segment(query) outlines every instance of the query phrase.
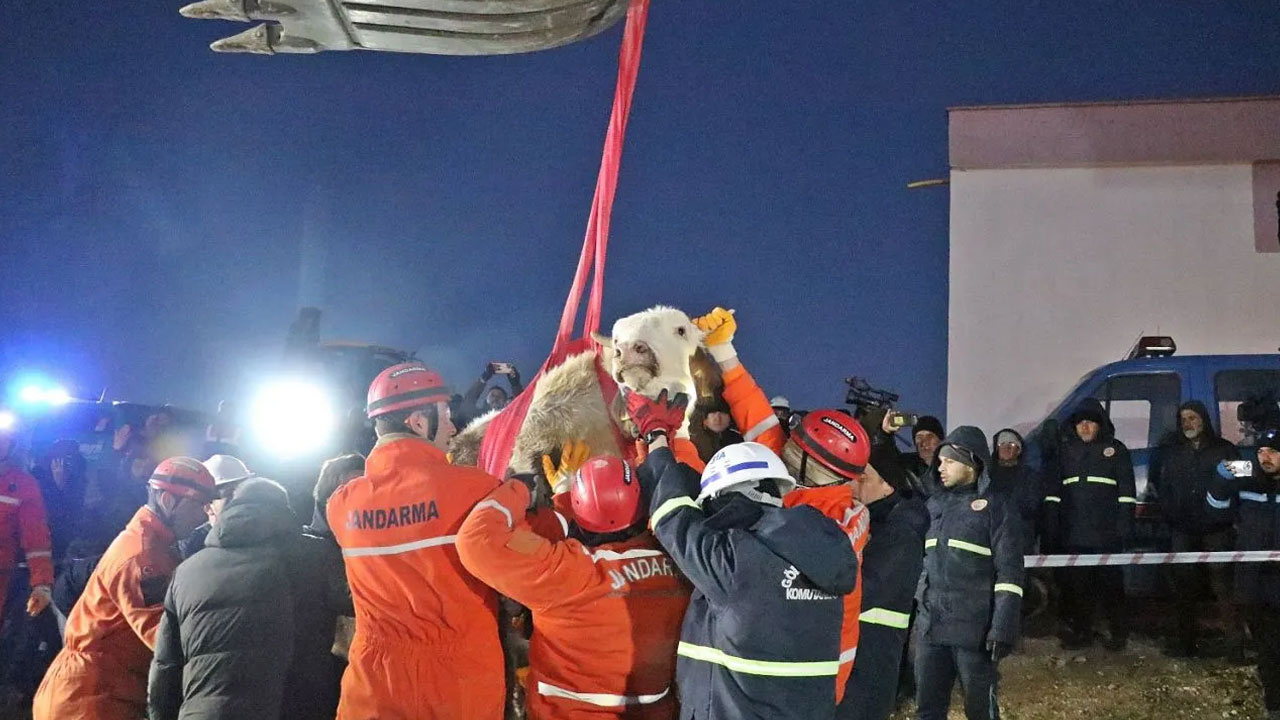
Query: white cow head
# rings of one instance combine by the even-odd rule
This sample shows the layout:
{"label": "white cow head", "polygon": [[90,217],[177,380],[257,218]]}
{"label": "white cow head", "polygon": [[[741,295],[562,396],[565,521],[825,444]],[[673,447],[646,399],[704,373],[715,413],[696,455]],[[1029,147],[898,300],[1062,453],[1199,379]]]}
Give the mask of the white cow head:
{"label": "white cow head", "polygon": [[603,346],[606,366],[614,380],[626,388],[654,398],[665,388],[671,392],[696,393],[690,362],[701,345],[704,333],[698,329],[684,312],[671,307],[660,306],[619,319],[614,325],[611,338],[595,336]]}

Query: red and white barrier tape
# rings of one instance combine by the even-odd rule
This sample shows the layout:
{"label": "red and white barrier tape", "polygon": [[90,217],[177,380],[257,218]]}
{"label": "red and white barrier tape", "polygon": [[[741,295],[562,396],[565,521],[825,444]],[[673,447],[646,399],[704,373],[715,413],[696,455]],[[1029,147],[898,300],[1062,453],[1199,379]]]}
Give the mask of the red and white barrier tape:
{"label": "red and white barrier tape", "polygon": [[1025,568],[1143,565],[1221,563],[1275,562],[1280,561],[1280,550],[1268,551],[1202,552],[1185,552],[1179,553],[1149,552],[1100,554],[1032,555],[1025,556]]}

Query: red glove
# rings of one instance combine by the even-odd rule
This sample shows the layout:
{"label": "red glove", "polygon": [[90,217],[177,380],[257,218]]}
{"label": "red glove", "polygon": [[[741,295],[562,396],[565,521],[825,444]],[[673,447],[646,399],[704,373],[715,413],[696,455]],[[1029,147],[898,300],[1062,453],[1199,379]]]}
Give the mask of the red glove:
{"label": "red glove", "polygon": [[638,428],[640,436],[648,440],[650,433],[661,432],[666,433],[670,438],[684,422],[689,399],[686,393],[678,393],[668,401],[668,391],[664,388],[655,400],[624,388],[623,391],[629,415]]}

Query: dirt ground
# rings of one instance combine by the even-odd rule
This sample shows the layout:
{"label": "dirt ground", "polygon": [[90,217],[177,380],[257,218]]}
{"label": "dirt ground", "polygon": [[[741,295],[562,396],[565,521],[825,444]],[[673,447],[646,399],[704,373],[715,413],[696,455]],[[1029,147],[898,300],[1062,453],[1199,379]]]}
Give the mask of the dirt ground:
{"label": "dirt ground", "polygon": [[[1024,650],[1002,662],[999,695],[1003,720],[1058,720],[1076,718],[1095,720],[1265,720],[1259,683],[1253,666],[1233,664],[1220,659],[1167,659],[1152,642],[1136,638],[1124,653],[1109,653],[1097,647],[1077,652],[1063,652],[1053,638],[1026,639]],[[954,698],[949,719],[964,720],[958,693]],[[914,703],[894,714],[893,720],[911,720],[914,716]]]}

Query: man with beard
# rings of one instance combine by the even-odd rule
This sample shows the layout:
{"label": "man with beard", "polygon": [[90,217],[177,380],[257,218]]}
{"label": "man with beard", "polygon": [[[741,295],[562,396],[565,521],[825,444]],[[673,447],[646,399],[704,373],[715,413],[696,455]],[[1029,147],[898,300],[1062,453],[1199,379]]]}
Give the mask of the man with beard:
{"label": "man with beard", "polygon": [[[1272,428],[1259,435],[1256,461],[1251,469],[1233,470],[1223,463],[1206,499],[1207,507],[1218,517],[1233,521],[1237,532],[1236,551],[1280,550],[1280,429]],[[1243,607],[1245,616],[1258,651],[1257,671],[1262,685],[1268,720],[1280,720],[1280,563],[1241,563],[1235,570],[1236,599]]]}
{"label": "man with beard", "polygon": [[[1179,430],[1171,433],[1162,440],[1154,456],[1150,474],[1157,489],[1162,518],[1170,527],[1172,552],[1211,552],[1228,550],[1232,544],[1230,519],[1220,517],[1206,504],[1206,493],[1217,476],[1216,469],[1220,462],[1238,459],[1236,447],[1218,435],[1203,404],[1198,401],[1190,401],[1179,407]],[[1238,624],[1230,599],[1230,564],[1188,564],[1169,566],[1177,612],[1176,637],[1169,651],[1176,656],[1189,657],[1196,655],[1201,611],[1198,601],[1201,589],[1208,584],[1218,601],[1219,615],[1226,625],[1230,637]]]}

